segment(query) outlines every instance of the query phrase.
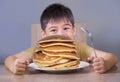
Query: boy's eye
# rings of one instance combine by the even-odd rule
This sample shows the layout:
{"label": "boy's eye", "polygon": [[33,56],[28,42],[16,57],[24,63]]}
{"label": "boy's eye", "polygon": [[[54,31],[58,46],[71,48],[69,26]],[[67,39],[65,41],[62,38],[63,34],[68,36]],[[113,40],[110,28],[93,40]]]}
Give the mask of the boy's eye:
{"label": "boy's eye", "polygon": [[71,29],[69,27],[65,27],[64,30],[66,30]]}
{"label": "boy's eye", "polygon": [[56,32],[57,30],[56,29],[52,29],[52,30],[49,31],[51,32]]}

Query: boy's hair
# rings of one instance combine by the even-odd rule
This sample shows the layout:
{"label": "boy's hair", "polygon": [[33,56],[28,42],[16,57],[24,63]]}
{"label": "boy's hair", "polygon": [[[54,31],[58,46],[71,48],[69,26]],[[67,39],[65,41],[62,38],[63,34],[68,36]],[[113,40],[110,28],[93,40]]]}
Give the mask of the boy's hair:
{"label": "boy's hair", "polygon": [[47,29],[46,28],[46,24],[47,26],[48,22],[52,20],[53,21],[62,20],[60,19],[70,21],[73,26],[74,26],[74,18],[71,10],[67,7],[61,4],[53,4],[49,6],[48,6],[43,12],[40,19],[42,31],[43,30]]}

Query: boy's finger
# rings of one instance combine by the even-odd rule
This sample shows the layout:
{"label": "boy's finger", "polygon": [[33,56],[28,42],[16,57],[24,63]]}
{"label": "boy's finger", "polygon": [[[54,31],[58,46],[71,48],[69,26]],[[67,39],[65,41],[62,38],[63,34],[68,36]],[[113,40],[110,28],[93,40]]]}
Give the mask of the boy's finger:
{"label": "boy's finger", "polygon": [[88,57],[87,60],[89,63],[92,63],[94,59],[94,57]]}
{"label": "boy's finger", "polygon": [[25,60],[23,59],[16,59],[15,63],[16,62],[21,63],[25,63]]}
{"label": "boy's finger", "polygon": [[99,62],[100,60],[100,58],[96,58],[92,61],[95,62]]}
{"label": "boy's finger", "polygon": [[17,63],[19,64],[15,64],[15,67],[22,68],[26,68],[27,66],[28,65],[21,63]]}
{"label": "boy's finger", "polygon": [[101,67],[99,66],[95,66],[97,67],[94,67],[95,72],[96,71],[101,70]]}
{"label": "boy's finger", "polygon": [[94,66],[92,67],[100,66],[100,65],[99,61],[98,63],[93,62],[95,63],[91,64]]}
{"label": "boy's finger", "polygon": [[29,60],[26,60],[26,65],[27,65],[31,62]]}
{"label": "boy's finger", "polygon": [[26,59],[19,59],[15,61],[17,62],[15,63],[23,64],[27,64],[28,63]]}
{"label": "boy's finger", "polygon": [[17,72],[25,72],[26,69],[24,68],[17,68],[17,70],[16,68]]}
{"label": "boy's finger", "polygon": [[103,61],[105,60],[101,57],[97,58],[94,58],[93,62],[98,62]]}

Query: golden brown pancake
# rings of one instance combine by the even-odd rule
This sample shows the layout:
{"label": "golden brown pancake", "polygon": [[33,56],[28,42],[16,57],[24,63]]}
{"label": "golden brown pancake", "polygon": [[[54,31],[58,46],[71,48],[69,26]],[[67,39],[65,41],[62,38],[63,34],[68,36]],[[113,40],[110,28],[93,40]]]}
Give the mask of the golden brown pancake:
{"label": "golden brown pancake", "polygon": [[75,53],[77,52],[51,52],[43,51],[43,53],[49,56],[59,56],[63,58],[75,59],[79,60],[80,59],[78,54]]}
{"label": "golden brown pancake", "polygon": [[33,62],[38,65],[38,66],[46,69],[51,69],[49,70],[54,69],[52,70],[57,69],[64,69],[75,68],[79,65],[80,61],[79,61],[80,59],[79,54],[78,56],[77,51],[73,40],[70,39],[70,38],[57,35],[53,36],[49,36],[40,40],[36,46],[33,58]]}
{"label": "golden brown pancake", "polygon": [[33,61],[35,61],[35,62],[39,61],[39,63],[52,63],[57,61],[61,59],[61,57],[59,56],[49,56],[44,54],[40,52],[38,53],[40,54],[35,53],[34,56]]}
{"label": "golden brown pancake", "polygon": [[72,42],[74,41],[70,39],[70,38],[58,35],[54,35],[52,36],[48,36],[40,40],[38,43],[51,42],[62,42],[60,41],[65,42]]}
{"label": "golden brown pancake", "polygon": [[69,61],[69,59],[67,59],[61,58],[60,60],[53,62],[49,62],[45,63],[47,62],[42,62],[42,63],[37,60],[34,61],[41,67],[51,66],[52,65],[64,63]]}
{"label": "golden brown pancake", "polygon": [[53,52],[64,52],[62,51],[67,52],[72,52],[77,50],[73,47],[62,46],[61,44],[61,46],[57,45],[54,46],[44,47],[45,48],[41,47],[39,48],[40,50]]}
{"label": "golden brown pancake", "polygon": [[74,43],[72,42],[47,42],[39,44],[40,47],[46,47],[53,46],[57,45],[62,46],[75,47]]}
{"label": "golden brown pancake", "polygon": [[49,70],[62,69],[68,69],[76,67],[78,67],[79,63],[79,61],[69,61],[67,62],[59,64],[56,64],[49,66],[44,67],[44,68]]}
{"label": "golden brown pancake", "polygon": [[62,43],[56,42],[58,43],[54,42],[47,42],[43,44],[38,44],[36,47],[35,52],[42,51],[42,50],[45,51],[52,51],[54,52],[67,51],[69,52],[76,51],[75,45],[73,43],[69,44],[71,43],[64,43],[60,42]]}

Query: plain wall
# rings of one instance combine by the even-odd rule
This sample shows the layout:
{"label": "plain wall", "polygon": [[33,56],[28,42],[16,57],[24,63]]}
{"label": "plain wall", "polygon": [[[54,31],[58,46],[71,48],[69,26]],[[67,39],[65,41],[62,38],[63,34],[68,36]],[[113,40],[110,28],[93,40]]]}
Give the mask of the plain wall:
{"label": "plain wall", "polygon": [[55,2],[64,4],[70,8],[73,12],[75,19],[76,22],[86,22],[88,25],[89,30],[93,33],[93,35],[95,46],[98,49],[105,51],[111,52],[116,54],[119,59],[120,59],[119,53],[120,53],[120,9],[120,0],[0,0],[0,63],[4,63],[3,62],[6,56],[15,54],[28,48],[31,44],[31,25],[35,23],[39,23],[39,18],[42,12],[45,8],[47,6],[50,4],[55,3]]}

